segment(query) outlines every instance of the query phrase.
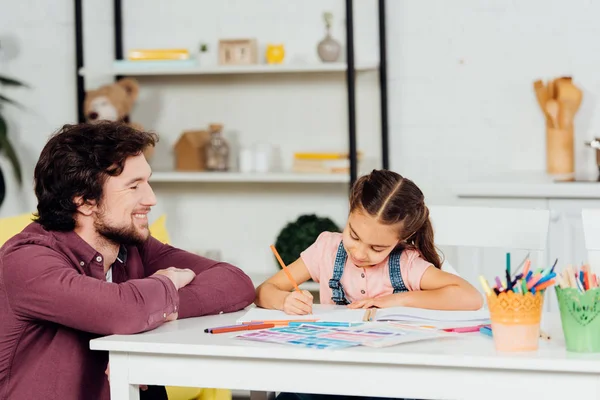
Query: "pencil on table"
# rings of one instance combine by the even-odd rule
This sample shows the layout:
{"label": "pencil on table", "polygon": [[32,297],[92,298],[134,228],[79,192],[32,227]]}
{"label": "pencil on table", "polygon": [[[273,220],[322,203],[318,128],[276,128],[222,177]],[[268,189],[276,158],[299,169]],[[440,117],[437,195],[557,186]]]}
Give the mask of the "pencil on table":
{"label": "pencil on table", "polygon": [[290,281],[293,285],[296,291],[301,292],[301,291],[298,285],[291,274],[287,267],[284,263],[276,249],[274,245],[269,246],[276,257],[279,263]]}
{"label": "pencil on table", "polygon": [[364,314],[363,317],[362,321],[364,322],[368,322],[370,320],[371,310],[372,309],[366,309]]}
{"label": "pencil on table", "polygon": [[371,309],[371,313],[369,317],[369,321],[371,321],[375,320],[375,318],[377,310],[378,309],[375,308]]}

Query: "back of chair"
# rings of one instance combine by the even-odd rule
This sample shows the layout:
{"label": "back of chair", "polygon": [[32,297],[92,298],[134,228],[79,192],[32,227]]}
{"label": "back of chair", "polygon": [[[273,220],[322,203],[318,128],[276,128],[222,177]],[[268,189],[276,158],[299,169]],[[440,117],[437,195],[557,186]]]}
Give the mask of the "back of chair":
{"label": "back of chair", "polygon": [[600,265],[600,209],[582,209],[582,218],[584,237],[588,258],[588,262],[592,268],[598,269]]}
{"label": "back of chair", "polygon": [[436,243],[440,245],[494,248],[510,248],[535,251],[542,251],[546,250],[549,221],[549,210],[481,207],[455,206],[430,206],[430,216],[434,227]]}
{"label": "back of chair", "polygon": [[[481,290],[477,277],[482,274],[490,281],[496,275],[501,276],[505,266],[505,252],[509,251],[513,255],[511,264],[515,269],[528,252],[534,266],[546,266],[545,250],[547,246],[549,222],[549,210],[459,206],[433,206],[429,207],[436,245],[440,247],[453,247],[448,252],[444,249],[444,254],[453,253],[457,261],[455,265],[460,275]],[[453,273],[453,268],[445,263],[443,270]]]}

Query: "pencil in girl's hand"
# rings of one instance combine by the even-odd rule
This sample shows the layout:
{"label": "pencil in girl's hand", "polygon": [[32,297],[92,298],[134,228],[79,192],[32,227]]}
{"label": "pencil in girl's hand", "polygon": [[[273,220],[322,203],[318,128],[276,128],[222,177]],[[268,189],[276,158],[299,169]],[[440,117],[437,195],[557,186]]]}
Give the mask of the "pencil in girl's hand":
{"label": "pencil in girl's hand", "polygon": [[279,263],[290,281],[293,285],[296,291],[301,292],[301,291],[298,285],[291,274],[287,267],[284,263],[276,249],[274,245],[269,246],[276,257]]}

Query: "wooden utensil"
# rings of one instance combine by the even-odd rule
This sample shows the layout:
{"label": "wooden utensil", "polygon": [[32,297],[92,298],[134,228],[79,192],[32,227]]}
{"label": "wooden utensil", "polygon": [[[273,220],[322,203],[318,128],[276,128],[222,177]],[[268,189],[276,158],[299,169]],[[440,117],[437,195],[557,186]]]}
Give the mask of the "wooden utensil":
{"label": "wooden utensil", "polygon": [[580,106],[582,99],[582,92],[574,85],[570,81],[562,80],[557,83],[557,97],[559,104],[559,123],[561,128],[568,129],[572,129],[574,117]]}
{"label": "wooden utensil", "polygon": [[549,99],[546,103],[546,111],[551,121],[550,127],[554,128],[558,128],[559,127],[558,123],[559,123],[558,119],[559,115],[559,104],[557,100],[553,99]]}
{"label": "wooden utensil", "polygon": [[546,104],[548,100],[548,91],[544,84],[542,80],[536,80],[533,85],[537,100],[540,107],[543,113],[546,118],[546,123],[548,124],[550,120],[550,117],[546,109]]}

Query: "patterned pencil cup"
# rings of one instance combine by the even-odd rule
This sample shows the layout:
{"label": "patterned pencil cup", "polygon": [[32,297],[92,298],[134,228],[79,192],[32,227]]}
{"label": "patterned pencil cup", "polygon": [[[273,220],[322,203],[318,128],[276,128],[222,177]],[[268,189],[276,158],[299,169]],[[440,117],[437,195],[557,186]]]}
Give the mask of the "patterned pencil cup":
{"label": "patterned pencil cup", "polygon": [[543,304],[543,295],[538,292],[534,295],[529,292],[522,294],[510,292],[503,292],[496,296],[488,296],[487,298],[492,326],[493,338],[496,350],[503,352],[515,352],[534,351],[538,349],[540,332],[540,326]]}
{"label": "patterned pencil cup", "polygon": [[562,326],[567,350],[571,352],[583,352],[587,353],[600,352],[600,288],[596,288],[581,292],[577,289],[573,288],[565,288],[555,287],[559,305]]}

